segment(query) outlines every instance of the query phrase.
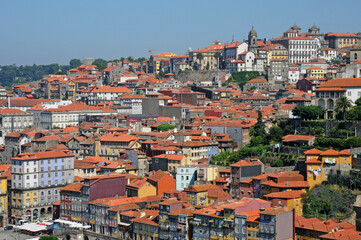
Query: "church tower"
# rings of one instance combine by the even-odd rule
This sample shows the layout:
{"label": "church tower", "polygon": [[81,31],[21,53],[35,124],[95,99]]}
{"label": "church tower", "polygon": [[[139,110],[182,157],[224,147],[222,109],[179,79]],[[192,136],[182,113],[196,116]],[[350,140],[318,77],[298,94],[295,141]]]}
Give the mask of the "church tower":
{"label": "church tower", "polygon": [[252,25],[252,28],[249,33],[248,38],[248,50],[249,52],[253,52],[256,56],[257,54],[257,33]]}

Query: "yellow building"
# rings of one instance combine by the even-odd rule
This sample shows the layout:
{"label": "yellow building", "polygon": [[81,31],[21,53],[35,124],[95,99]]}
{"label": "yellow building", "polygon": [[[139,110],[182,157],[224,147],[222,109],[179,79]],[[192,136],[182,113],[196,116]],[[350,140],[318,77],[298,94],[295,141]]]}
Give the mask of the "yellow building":
{"label": "yellow building", "polygon": [[139,213],[141,214],[137,217],[133,219],[133,237],[132,239],[136,240],[155,239],[159,239],[159,227],[158,225],[159,211],[151,210],[144,210],[144,209]]}
{"label": "yellow building", "polygon": [[37,190],[26,190],[22,191],[17,189],[13,189],[11,196],[12,206],[16,206],[16,208],[26,208],[25,214],[19,214],[18,210],[13,208],[12,209],[11,215],[14,216],[18,217],[18,219],[26,220],[31,221],[35,221],[39,220],[40,214],[40,212],[38,208],[35,207],[39,205],[39,191]]}
{"label": "yellow building", "polygon": [[311,67],[306,70],[307,72],[307,77],[310,78],[318,79],[326,77],[325,76],[325,70],[323,68],[315,67]]}
{"label": "yellow building", "polygon": [[149,68],[153,70],[151,71],[158,74],[162,68],[167,67],[169,67],[168,66],[170,59],[171,58],[176,56],[176,54],[174,53],[163,53],[159,54],[153,55],[150,57],[149,66],[150,64]]}
{"label": "yellow building", "polygon": [[141,198],[151,196],[155,196],[157,195],[157,191],[156,187],[155,187],[147,181],[145,179],[139,178],[140,179],[135,179],[130,182],[126,187],[127,197],[136,197]]}
{"label": "yellow building", "polygon": [[360,35],[357,33],[327,33],[325,36],[325,40],[328,40],[330,48],[337,49],[338,49],[346,47],[350,47],[354,45],[355,44],[360,43]]}
{"label": "yellow building", "polygon": [[68,100],[75,101],[76,99],[76,84],[73,80],[69,80],[67,84],[68,84],[68,88],[67,93]]}
{"label": "yellow building", "polygon": [[296,191],[290,191],[271,193],[264,196],[264,197],[267,201],[271,201],[273,207],[278,206],[287,206],[289,210],[291,210],[295,209],[295,215],[298,216],[302,216],[302,210],[303,206],[302,199],[302,195],[306,192],[303,190],[300,190]]}
{"label": "yellow building", "polygon": [[220,187],[215,185],[209,184],[203,184],[201,185],[194,185],[189,187],[184,190],[187,194],[187,201],[194,206],[206,206],[210,205],[208,197],[209,192],[222,191]]}
{"label": "yellow building", "polygon": [[312,188],[326,180],[327,180],[328,175],[333,174],[343,173],[347,173],[351,170],[352,166],[352,157],[350,152],[343,150],[339,152],[331,149],[325,151],[321,151],[317,149],[312,149],[305,152],[306,163],[307,173],[307,180],[309,184],[310,188]]}
{"label": "yellow building", "polygon": [[124,134],[120,134],[114,133],[116,134],[105,134],[95,141],[95,151],[97,158],[98,156],[103,157],[109,160],[113,160],[118,159],[119,156],[121,151],[132,149],[136,150],[140,149],[141,146],[138,140],[141,139],[135,136]]}
{"label": "yellow building", "polygon": [[6,220],[8,216],[8,200],[7,181],[7,177],[5,176],[0,176],[0,218],[1,216],[0,222],[0,226],[5,226],[6,224]]}
{"label": "yellow building", "polygon": [[[247,237],[247,239],[252,240],[258,240],[260,239],[259,232],[259,210],[252,210],[247,212],[249,212],[249,214],[246,221]],[[256,214],[251,214],[254,212]]]}

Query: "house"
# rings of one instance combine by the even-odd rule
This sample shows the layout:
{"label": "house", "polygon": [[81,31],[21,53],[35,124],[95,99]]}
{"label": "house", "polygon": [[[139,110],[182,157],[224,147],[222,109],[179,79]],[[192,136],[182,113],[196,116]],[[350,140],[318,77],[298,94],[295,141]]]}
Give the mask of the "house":
{"label": "house", "polygon": [[156,188],[156,195],[161,196],[163,196],[164,192],[177,189],[176,188],[176,181],[168,172],[160,170],[157,170],[159,171],[149,173],[149,176],[147,177],[147,181]]}
{"label": "house", "polygon": [[361,95],[361,78],[334,78],[319,86],[319,88],[315,90],[316,92],[316,105],[320,106],[326,110],[326,118],[333,118],[335,112],[335,108],[337,99],[345,96],[354,103]]}
{"label": "house", "polygon": [[175,174],[177,170],[178,167],[189,165],[191,164],[191,159],[189,156],[185,155],[166,154],[163,154],[152,157],[151,171],[156,171],[160,170],[164,171],[167,171],[173,174]]}
{"label": "house", "polygon": [[232,139],[237,143],[238,147],[242,147],[249,143],[250,141],[249,129],[258,121],[256,120],[237,120],[221,119],[223,120],[218,120],[209,122],[203,125],[203,129],[210,129],[212,134],[229,134],[231,139]]}
{"label": "house", "polygon": [[15,221],[22,219],[32,222],[52,218],[53,203],[60,200],[60,193],[59,188],[71,183],[74,181],[74,156],[69,150],[64,150],[60,151],[54,151],[30,153],[21,153],[12,159],[12,166],[11,177],[12,181],[11,210],[11,215]]}
{"label": "house", "polygon": [[194,185],[197,177],[197,168],[193,166],[181,166],[176,169],[177,173],[176,174],[176,190],[182,191],[190,186]]}
{"label": "house", "polygon": [[241,196],[241,182],[245,180],[261,174],[264,172],[264,164],[258,159],[252,159],[250,160],[244,160],[238,161],[238,162],[231,165],[231,178],[230,189],[231,195],[235,198],[240,198]]}
{"label": "house", "polygon": [[[355,233],[357,233],[355,226],[348,222],[342,222],[338,223],[331,219],[323,220],[316,218],[306,218],[302,216],[295,216],[295,234],[298,239],[307,239],[311,237],[316,240],[337,239],[361,239],[360,235]],[[350,237],[347,236],[350,235]]]}
{"label": "house", "polygon": [[286,207],[277,207],[271,208],[260,212],[260,226],[259,233],[260,239],[273,239],[277,240],[290,239],[294,239],[294,218],[293,211],[291,211]]}
{"label": "house", "polygon": [[0,108],[0,145],[4,145],[5,136],[13,132],[19,132],[30,126],[33,126],[33,115],[30,113],[28,113],[18,109],[4,108]]}
{"label": "house", "polygon": [[157,188],[151,184],[143,178],[138,178],[140,179],[135,179],[130,182],[126,187],[127,197],[136,197],[141,198],[149,196],[156,196],[157,194]]}
{"label": "house", "polygon": [[304,176],[299,173],[299,171],[282,171],[284,172],[271,173],[266,175],[266,179],[265,179],[259,183],[260,185],[261,193],[261,197],[270,193],[287,191],[294,190],[300,190],[307,189],[311,186],[310,185],[307,181],[304,181]]}
{"label": "house", "polygon": [[187,202],[193,205],[194,206],[207,206],[209,205],[208,200],[208,195],[215,192],[221,191],[223,190],[219,187],[215,185],[209,184],[204,184],[200,185],[194,185],[189,187],[183,190],[187,193]]}
{"label": "house", "polygon": [[141,139],[135,136],[124,134],[120,134],[114,133],[116,134],[104,134],[97,139],[95,144],[96,148],[95,150],[96,152],[96,156],[98,156],[106,158],[110,160],[114,160],[119,158],[121,152],[125,150],[135,149],[136,150],[140,148],[140,144],[137,140]]}
{"label": "house", "polygon": [[311,188],[315,187],[316,185],[320,184],[324,181],[326,181],[328,176],[332,174],[348,174],[352,168],[352,158],[351,153],[345,150],[340,151],[336,151],[331,149],[324,151],[319,150],[314,148],[305,152],[305,156],[306,162],[305,161],[307,172],[307,180]]}
{"label": "house", "polygon": [[306,192],[303,190],[299,190],[295,191],[292,191],[276,192],[268,194],[263,196],[266,200],[271,202],[272,203],[272,207],[288,207],[289,211],[295,210],[295,215],[298,216],[302,216],[303,203],[302,202],[302,195]]}
{"label": "house", "polygon": [[252,79],[245,84],[243,88],[243,91],[254,90],[259,90],[257,91],[263,90],[267,90],[271,88],[271,86],[267,79]]}

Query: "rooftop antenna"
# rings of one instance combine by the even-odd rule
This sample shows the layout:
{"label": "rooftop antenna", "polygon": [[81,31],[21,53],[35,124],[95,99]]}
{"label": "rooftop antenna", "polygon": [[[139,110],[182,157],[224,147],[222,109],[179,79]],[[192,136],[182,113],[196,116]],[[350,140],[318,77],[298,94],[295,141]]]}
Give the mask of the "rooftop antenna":
{"label": "rooftop antenna", "polygon": [[234,43],[234,34],[232,34],[232,43]]}

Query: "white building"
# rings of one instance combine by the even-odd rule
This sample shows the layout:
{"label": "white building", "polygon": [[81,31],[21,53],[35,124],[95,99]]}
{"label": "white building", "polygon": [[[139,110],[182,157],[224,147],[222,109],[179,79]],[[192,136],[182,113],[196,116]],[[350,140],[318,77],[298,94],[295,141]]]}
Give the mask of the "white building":
{"label": "white building", "polygon": [[299,70],[296,68],[289,68],[288,75],[288,79],[290,84],[296,84],[300,77],[299,76]]}
{"label": "white building", "polygon": [[88,105],[96,105],[101,102],[112,102],[116,99],[126,94],[131,94],[133,91],[125,87],[119,87],[103,86],[101,87],[95,87],[91,90],[88,98],[86,101]]}
{"label": "white building", "polygon": [[77,126],[82,119],[81,118],[89,117],[94,116],[102,116],[116,114],[116,111],[112,109],[100,107],[93,106],[89,106],[84,103],[75,103],[56,109],[48,109],[41,111],[40,116],[38,116],[38,112],[34,115],[38,124],[38,117],[40,118],[40,124],[39,125],[46,129],[50,129],[56,127],[63,128],[70,125]]}
{"label": "white building", "polygon": [[2,108],[0,108],[0,145],[4,144],[4,137],[8,134],[12,132],[18,132],[23,130],[28,127],[33,126],[33,115],[30,113],[25,112],[18,109]]}
{"label": "white building", "polygon": [[190,186],[194,185],[197,177],[197,167],[189,166],[183,166],[177,168],[176,177],[176,190],[182,191],[186,188]]}
{"label": "white building", "polygon": [[62,151],[41,152],[33,153],[22,153],[12,159],[12,180],[11,184],[12,188],[11,203],[11,213],[14,218],[22,218],[31,221],[43,220],[52,218],[52,209],[53,203],[60,200],[59,188],[73,182],[74,180],[74,156],[69,150],[64,150]]}
{"label": "white building", "polygon": [[142,106],[143,98],[146,96],[140,95],[128,95],[130,96],[125,96],[121,97],[115,101],[114,102],[115,105],[119,105],[125,107],[130,107],[131,109],[131,113],[129,114],[142,114]]}
{"label": "white building", "polygon": [[235,42],[228,45],[226,44],[224,49],[223,52],[223,59],[234,59],[234,60],[238,59],[239,54],[240,54],[247,51],[248,49],[248,44],[244,42]]}
{"label": "white building", "polygon": [[354,103],[357,99],[361,97],[361,78],[336,78],[328,81],[320,86],[319,88],[315,90],[316,94],[316,105],[320,106],[326,110],[326,118],[333,118],[335,113],[334,111],[335,109],[336,103],[338,99],[344,96],[346,97]]}
{"label": "white building", "polygon": [[340,50],[338,50],[330,48],[324,48],[326,49],[321,49],[318,55],[319,58],[322,58],[326,60],[326,61],[330,61],[334,59],[337,59],[340,55],[341,54]]}
{"label": "white building", "polygon": [[317,55],[321,45],[319,40],[317,38],[303,37],[299,36],[301,37],[289,37],[276,41],[284,46],[288,49],[289,57],[289,63],[308,62],[312,60],[313,58],[317,57]]}

